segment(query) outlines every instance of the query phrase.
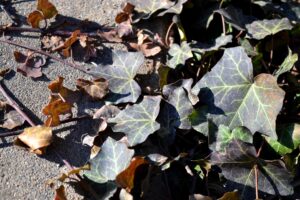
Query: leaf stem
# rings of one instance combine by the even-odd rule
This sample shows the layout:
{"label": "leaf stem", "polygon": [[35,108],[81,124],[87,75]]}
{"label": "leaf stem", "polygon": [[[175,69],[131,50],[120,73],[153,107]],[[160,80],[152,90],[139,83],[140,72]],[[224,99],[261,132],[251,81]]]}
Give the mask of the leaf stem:
{"label": "leaf stem", "polygon": [[27,115],[27,114],[23,112],[23,111],[18,105],[8,94],[5,90],[3,86],[3,81],[0,81],[0,91],[6,99],[7,100],[9,105],[15,109],[31,126],[36,126],[36,125]]}
{"label": "leaf stem", "polygon": [[[88,115],[85,115],[77,117],[64,120],[61,121],[61,124],[64,124],[72,122],[77,121],[88,119],[89,119],[92,117]],[[22,130],[11,131],[3,133],[0,133],[0,138],[2,138],[12,136],[18,135],[24,131],[24,129],[20,129]]]}
{"label": "leaf stem", "polygon": [[31,47],[21,44],[17,43],[13,41],[5,40],[0,39],[0,43],[4,43],[19,47],[29,50],[30,50],[36,53],[46,56],[55,60],[68,66],[76,69],[85,73],[87,73],[87,71],[80,66],[70,62],[66,61],[55,56],[42,50],[34,49],[36,48]]}
{"label": "leaf stem", "polygon": [[255,186],[256,200],[259,200],[258,185],[258,172],[257,165],[254,166],[255,174]]}

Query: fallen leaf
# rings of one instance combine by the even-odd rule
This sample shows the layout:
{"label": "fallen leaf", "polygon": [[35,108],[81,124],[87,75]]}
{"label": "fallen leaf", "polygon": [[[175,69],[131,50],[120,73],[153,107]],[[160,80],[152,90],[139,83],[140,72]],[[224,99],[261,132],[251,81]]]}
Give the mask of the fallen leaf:
{"label": "fallen leaf", "polygon": [[36,154],[40,155],[45,153],[46,147],[47,147],[51,144],[53,135],[52,134],[52,130],[50,127],[40,126],[34,126],[36,127],[25,128],[23,133],[20,134],[17,138],[15,142],[16,145],[19,145],[23,144],[30,149],[30,151]]}
{"label": "fallen leaf", "polygon": [[81,89],[87,94],[94,100],[102,100],[107,94],[109,92],[108,87],[108,81],[102,78],[100,78],[92,81],[81,79],[77,79],[76,86],[80,89]]}
{"label": "fallen leaf", "polygon": [[57,190],[56,188],[54,200],[67,200],[65,192],[65,188],[62,184]]}
{"label": "fallen leaf", "polygon": [[128,3],[126,3],[125,7],[124,7],[122,12],[117,14],[116,19],[115,17],[115,22],[117,23],[121,23],[128,20],[129,18],[130,20],[130,16],[134,10],[134,6],[132,4]]}
{"label": "fallen leaf", "polygon": [[110,42],[114,42],[119,43],[117,42],[122,42],[122,40],[119,36],[117,30],[114,29],[109,31],[104,32],[100,32],[99,30],[98,35],[102,38],[103,38],[108,41]]}
{"label": "fallen leaf", "polygon": [[54,17],[58,13],[54,5],[47,0],[38,0],[37,10],[34,11],[29,14],[27,18],[27,22],[34,28],[39,28],[39,25],[42,20],[50,19],[50,18]]}
{"label": "fallen leaf", "polygon": [[25,120],[17,111],[13,110],[12,110],[6,114],[5,115],[5,120],[3,124],[1,125],[0,126],[0,127],[8,129],[10,129],[10,130],[15,128],[19,126],[22,126],[24,124]]}
{"label": "fallen leaf", "polygon": [[42,111],[43,113],[44,114],[48,116],[47,120],[45,122],[45,126],[58,126],[60,123],[60,115],[68,114],[72,114],[72,105],[69,103],[65,102],[61,99],[56,99],[48,104],[48,105],[44,107]]}
{"label": "fallen leaf", "polygon": [[64,57],[70,57],[71,54],[70,53],[71,46],[77,41],[78,41],[78,37],[80,34],[80,30],[75,30],[71,35],[70,37],[66,39],[66,41],[62,44],[64,45],[58,46],[58,47],[54,49],[54,51],[58,51],[62,50],[62,53]]}
{"label": "fallen leaf", "polygon": [[45,19],[49,19],[55,16],[58,12],[56,8],[52,3],[47,0],[38,0],[37,10],[38,10],[42,12]]}
{"label": "fallen leaf", "polygon": [[240,200],[240,199],[239,195],[237,191],[233,191],[235,192],[227,192],[220,198],[217,200]]}
{"label": "fallen leaf", "polygon": [[119,37],[121,38],[123,37],[130,36],[133,32],[132,25],[130,21],[131,20],[128,20],[123,22],[119,24],[118,23],[117,30],[116,28]]}
{"label": "fallen leaf", "polygon": [[134,49],[138,51],[142,51],[146,58],[147,57],[154,56],[158,54],[162,50],[161,47],[155,44],[149,39],[149,35],[143,33],[143,31],[139,31],[137,34],[138,38],[138,42],[136,43],[129,43],[130,46]]}
{"label": "fallen leaf", "polygon": [[46,62],[45,58],[44,58],[40,56],[35,56],[32,52],[28,52],[28,54],[27,56],[15,50],[14,55],[16,62],[23,64],[17,68],[17,72],[18,72],[25,76],[35,78],[41,77],[43,74],[41,70],[41,68]]}
{"label": "fallen leaf", "polygon": [[8,68],[4,68],[0,69],[0,82],[4,77],[5,79],[5,76],[9,73],[10,73],[11,70]]}
{"label": "fallen leaf", "polygon": [[114,118],[120,111],[120,110],[117,106],[111,105],[104,105],[104,106],[97,110],[93,116],[93,119],[99,119],[96,124],[96,130],[97,132],[101,132],[105,130],[106,129],[108,125],[107,124],[107,120],[110,118]]}
{"label": "fallen leaf", "polygon": [[44,20],[44,18],[43,14],[39,11],[36,10],[34,11],[28,15],[27,20],[27,21],[32,27],[33,28],[39,28],[39,25],[42,20]]}
{"label": "fallen leaf", "polygon": [[120,185],[123,188],[130,192],[134,187],[134,183],[135,175],[137,168],[141,166],[142,165],[147,164],[147,162],[144,158],[140,157],[136,157],[134,158],[133,158],[129,166],[122,172],[116,177],[116,183]]}
{"label": "fallen leaf", "polygon": [[54,51],[56,49],[60,46],[62,46],[64,42],[63,41],[62,37],[58,36],[49,36],[47,35],[43,37],[41,41],[43,45],[43,48],[50,51]]}
{"label": "fallen leaf", "polygon": [[68,102],[71,104],[72,104],[76,101],[75,96],[76,95],[75,92],[63,86],[63,84],[64,78],[59,76],[56,80],[52,81],[48,86],[51,92],[51,100],[53,101],[57,99],[61,99],[66,102]]}

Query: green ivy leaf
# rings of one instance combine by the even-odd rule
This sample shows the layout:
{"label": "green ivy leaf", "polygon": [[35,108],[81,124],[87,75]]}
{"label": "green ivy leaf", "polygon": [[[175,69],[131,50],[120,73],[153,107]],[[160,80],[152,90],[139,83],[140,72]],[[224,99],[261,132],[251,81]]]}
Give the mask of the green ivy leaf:
{"label": "green ivy leaf", "polygon": [[262,20],[254,21],[253,23],[249,24],[246,25],[246,27],[249,37],[255,39],[260,40],[266,37],[266,36],[273,35],[281,31],[286,30],[291,30],[293,27],[290,22],[287,18],[283,18],[283,19]]}
{"label": "green ivy leaf", "polygon": [[280,65],[279,69],[275,72],[274,76],[277,78],[282,74],[287,72],[291,70],[296,62],[298,61],[298,54],[292,54],[292,52],[289,48],[289,53],[287,57],[285,58],[284,62]]}
{"label": "green ivy leaf", "polygon": [[113,54],[113,64],[104,66],[98,66],[88,72],[97,77],[105,78],[109,83],[109,88],[111,92],[108,94],[107,101],[109,101],[117,104],[119,103],[136,102],[141,93],[141,89],[137,82],[134,79],[140,66],[144,63],[144,55],[140,52],[134,52],[115,51]]}
{"label": "green ivy leaf", "polygon": [[128,107],[123,110],[114,118],[108,119],[108,123],[112,124],[112,130],[115,132],[120,132],[125,133],[128,139],[130,146],[134,146],[141,143],[145,141],[149,135],[153,133],[160,128],[160,124],[155,121],[159,113],[161,97],[157,96],[156,97],[150,96],[145,96],[142,102]]}
{"label": "green ivy leaf", "polygon": [[253,67],[250,59],[247,55],[242,47],[235,47],[226,49],[222,58],[213,68],[210,72],[205,75],[192,89],[192,93],[197,94],[202,101],[208,105],[208,111],[207,118],[216,124],[216,126],[223,124],[232,129],[239,126],[246,126],[252,133],[259,132],[267,135],[275,139],[277,138],[275,127],[275,120],[282,106],[285,93],[277,84],[276,80],[272,75],[266,74],[261,74],[254,78],[253,77]]}
{"label": "green ivy leaf", "polygon": [[178,44],[172,44],[168,52],[168,54],[172,57],[168,60],[167,65],[170,67],[174,69],[179,66],[179,67],[184,65],[187,59],[192,58],[193,56],[190,45],[185,41],[183,42],[182,43],[180,47]]}
{"label": "green ivy leaf", "polygon": [[191,93],[189,97],[189,95],[193,81],[192,79],[187,79],[183,80],[180,80],[172,84],[164,86],[163,89],[163,95],[166,97],[167,101],[171,106],[167,106],[165,112],[169,113],[169,120],[173,122],[174,126],[181,129],[190,129],[191,127],[191,123],[188,117],[192,113],[193,109],[193,108],[191,101],[189,100],[194,98]]}
{"label": "green ivy leaf", "polygon": [[259,191],[274,195],[278,195],[278,193],[283,196],[285,196],[293,194],[293,186],[291,185],[292,177],[290,173],[286,169],[283,164],[281,160],[270,161],[266,161],[257,157],[256,154],[256,150],[254,146],[250,144],[245,143],[239,140],[234,140],[230,143],[229,143],[224,152],[213,152],[211,156],[211,163],[218,166],[222,169],[222,173],[227,180],[231,181],[230,185],[236,189],[238,189],[241,194],[241,198],[245,199],[249,198],[249,194],[254,193],[255,184],[256,180],[255,175],[255,168],[257,165],[258,173],[258,189]]}
{"label": "green ivy leaf", "polygon": [[224,152],[226,147],[231,141],[236,140],[240,140],[244,142],[251,143],[253,142],[253,137],[251,133],[248,128],[242,127],[237,127],[235,128],[231,131],[229,127],[222,125],[220,125],[218,129],[217,137],[216,142],[213,146],[212,144],[211,147],[215,146],[215,148],[212,148],[213,150],[221,152]]}
{"label": "green ivy leaf", "polygon": [[273,139],[269,137],[265,137],[270,146],[279,154],[283,156],[284,155],[290,153],[298,147],[299,147],[300,143],[300,124],[285,124],[278,127],[277,132],[279,137],[278,141]]}
{"label": "green ivy leaf", "polygon": [[97,183],[105,183],[109,181],[114,181],[117,175],[128,167],[130,163],[131,159],[134,154],[134,150],[128,149],[126,144],[108,137],[106,141],[102,144],[101,150],[94,158],[89,161],[91,169],[87,171],[83,174],[89,179]]}

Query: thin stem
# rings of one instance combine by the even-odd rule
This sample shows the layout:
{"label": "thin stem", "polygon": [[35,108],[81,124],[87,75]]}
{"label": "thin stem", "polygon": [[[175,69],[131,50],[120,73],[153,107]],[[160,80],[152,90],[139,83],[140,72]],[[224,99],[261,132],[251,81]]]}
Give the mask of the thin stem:
{"label": "thin stem", "polygon": [[46,56],[55,60],[68,66],[76,69],[85,73],[87,73],[87,71],[85,70],[80,66],[70,62],[64,60],[54,56],[53,55],[46,52],[45,51],[36,49],[32,47],[26,46],[22,44],[17,43],[13,41],[5,40],[0,39],[0,42],[12,45],[23,48],[29,50],[30,50],[36,53]]}
{"label": "thin stem", "polygon": [[3,83],[4,84],[1,80],[0,83],[0,91],[6,99],[7,100],[9,105],[15,109],[31,126],[36,126],[34,122],[28,117],[26,113],[23,112],[23,111],[18,105],[8,94],[3,87]]}
{"label": "thin stem", "polygon": [[[31,32],[44,34],[51,33],[51,34],[65,37],[69,37],[71,36],[73,32],[69,31],[60,30],[50,31],[45,31],[42,29],[37,28],[11,27],[0,27],[0,31],[5,31],[22,32]],[[103,37],[101,33],[105,33],[105,32],[98,30],[94,32],[83,32],[78,35],[79,36],[86,36],[94,38],[101,38],[103,41],[111,43],[116,43],[112,41],[109,41]]]}
{"label": "thin stem", "polygon": [[220,14],[222,23],[223,34],[226,35],[226,28],[224,16]]}
{"label": "thin stem", "polygon": [[[64,124],[72,122],[77,121],[88,119],[89,119],[92,117],[88,115],[85,115],[77,117],[64,120],[62,120],[60,124]],[[24,133],[24,129],[19,130],[13,131],[2,133],[0,133],[0,138],[2,138],[12,136],[18,135],[22,133],[23,131]]]}
{"label": "thin stem", "polygon": [[271,65],[273,60],[273,56],[274,52],[273,53],[274,43],[274,39],[272,35],[271,37],[271,44],[270,57],[269,68]]}
{"label": "thin stem", "polygon": [[260,199],[259,198],[258,187],[258,172],[257,165],[254,166],[255,174],[255,186],[256,200]]}
{"label": "thin stem", "polygon": [[168,28],[165,38],[165,42],[166,46],[170,47],[169,46],[169,42],[168,40],[170,33],[170,32],[175,23],[176,22],[172,22]]}

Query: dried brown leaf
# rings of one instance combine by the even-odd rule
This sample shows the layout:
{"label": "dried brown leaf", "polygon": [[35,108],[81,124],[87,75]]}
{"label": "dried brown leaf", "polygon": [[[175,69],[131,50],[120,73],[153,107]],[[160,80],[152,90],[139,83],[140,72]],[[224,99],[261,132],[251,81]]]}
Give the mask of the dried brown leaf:
{"label": "dried brown leaf", "polygon": [[22,144],[29,148],[30,151],[36,154],[40,155],[45,153],[46,147],[47,147],[51,144],[53,135],[52,134],[52,129],[48,127],[42,126],[34,126],[36,127],[32,127],[24,129],[24,132],[18,136],[16,142],[15,140],[15,144],[20,145]]}
{"label": "dried brown leaf", "polygon": [[39,28],[39,25],[42,20],[44,20],[44,18],[43,14],[39,11],[36,10],[34,11],[28,15],[27,20],[28,23],[34,28]]}
{"label": "dried brown leaf", "polygon": [[65,188],[62,184],[57,190],[56,188],[54,200],[67,200],[65,192]]}
{"label": "dried brown leaf", "polygon": [[48,104],[48,105],[44,107],[42,111],[43,113],[44,114],[48,116],[47,120],[45,122],[45,126],[58,126],[60,123],[60,115],[69,114],[73,115],[72,114],[72,106],[70,103],[64,102],[64,101],[60,99],[56,99]]}
{"label": "dried brown leaf", "polygon": [[102,78],[97,79],[92,81],[82,79],[78,79],[76,83],[77,87],[80,89],[81,89],[87,94],[94,100],[100,100],[104,98],[107,94],[109,90],[108,89],[108,81]]}
{"label": "dried brown leaf", "polygon": [[56,8],[52,3],[47,0],[38,0],[37,10],[41,11],[42,12],[45,19],[49,19],[53,17],[58,14],[58,12]]}
{"label": "dried brown leaf", "polygon": [[13,110],[12,110],[6,114],[5,115],[5,119],[6,119],[2,125],[0,125],[0,127],[8,129],[10,129],[10,130],[15,128],[19,126],[22,126],[24,124],[25,120],[17,111]]}
{"label": "dried brown leaf", "polygon": [[17,73],[18,72],[27,77],[37,78],[42,76],[43,74],[41,70],[41,68],[46,62],[45,58],[38,56],[34,56],[34,54],[30,52],[29,52],[27,56],[17,51],[15,51],[14,54],[15,59],[18,63],[22,63],[21,64],[17,69]]}
{"label": "dried brown leaf", "polygon": [[135,174],[138,167],[139,167],[142,165],[147,164],[147,162],[144,158],[140,157],[135,157],[131,162],[128,168],[119,174],[116,178],[116,182],[123,188],[124,188],[129,191],[133,189],[134,185]]}

